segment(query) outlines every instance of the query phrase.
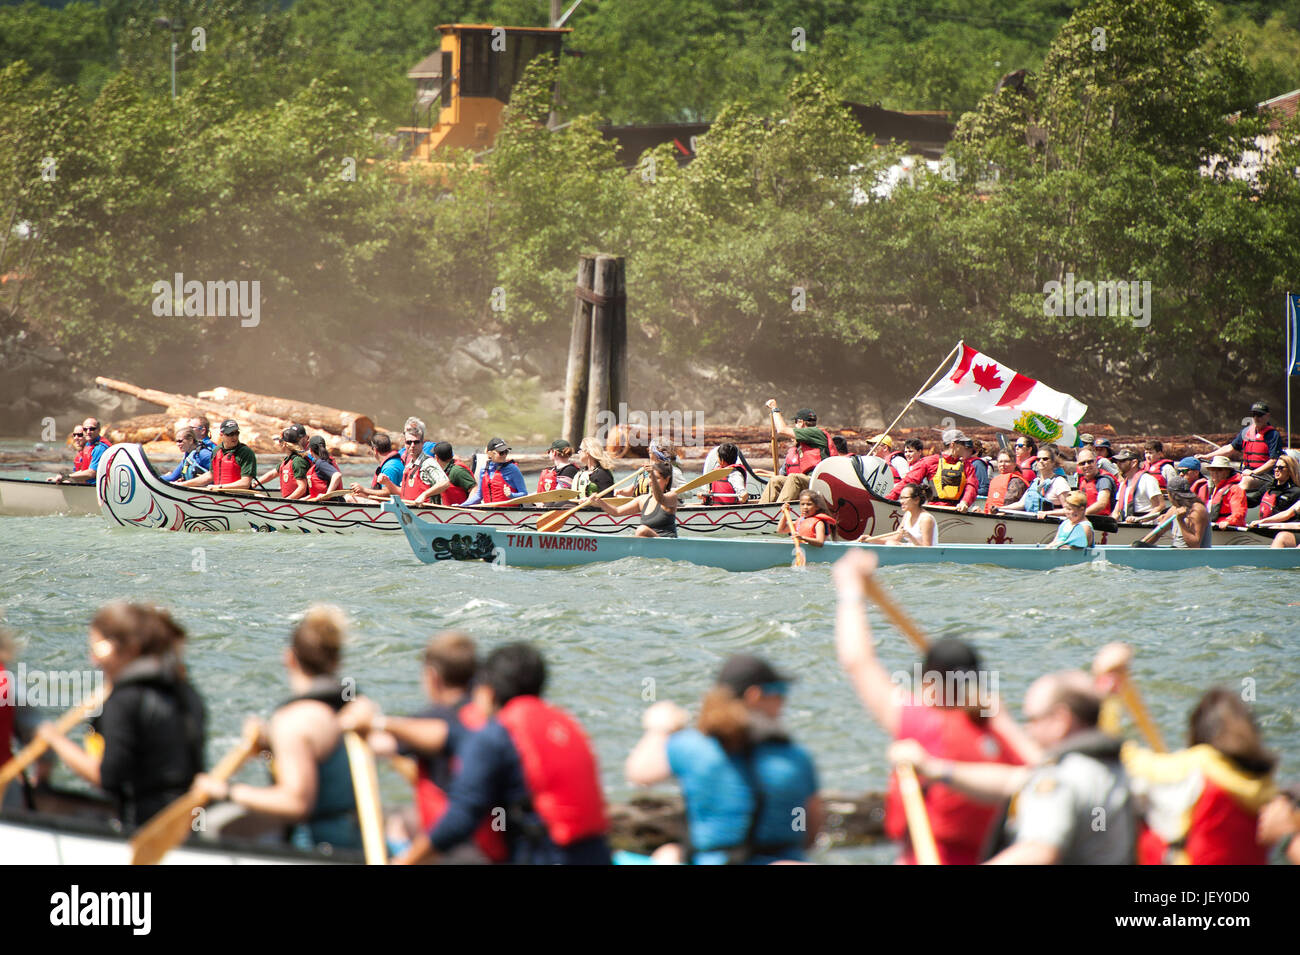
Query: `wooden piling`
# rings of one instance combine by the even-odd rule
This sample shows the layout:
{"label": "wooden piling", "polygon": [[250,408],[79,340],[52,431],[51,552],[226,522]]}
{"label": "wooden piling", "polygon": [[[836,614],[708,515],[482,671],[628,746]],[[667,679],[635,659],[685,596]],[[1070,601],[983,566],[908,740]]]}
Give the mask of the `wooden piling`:
{"label": "wooden piling", "polygon": [[587,402],[584,426],[584,435],[596,435],[602,411],[611,411],[616,416],[618,409],[610,406],[610,373],[614,302],[618,272],[618,262],[613,256],[599,255],[595,262],[595,277],[592,297],[594,301],[592,313],[590,357]]}
{"label": "wooden piling", "polygon": [[575,301],[566,375],[564,411],[562,436],[576,449],[584,436],[585,418],[587,402],[593,304],[580,293],[592,289],[594,282],[595,256],[585,255],[580,257],[576,287],[579,291]]}
{"label": "wooden piling", "polygon": [[616,413],[628,399],[627,326],[625,258],[619,257],[615,259],[616,269],[614,285],[610,342],[610,408]]}

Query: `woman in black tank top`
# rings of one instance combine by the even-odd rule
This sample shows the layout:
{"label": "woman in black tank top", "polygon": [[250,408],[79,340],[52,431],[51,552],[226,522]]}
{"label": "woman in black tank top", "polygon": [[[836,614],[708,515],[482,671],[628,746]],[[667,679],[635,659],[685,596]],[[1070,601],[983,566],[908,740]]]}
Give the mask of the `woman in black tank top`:
{"label": "woman in black tank top", "polygon": [[671,484],[673,473],[671,464],[661,461],[643,467],[650,479],[651,491],[619,506],[612,505],[602,498],[595,502],[610,515],[623,516],[639,512],[641,517],[636,537],[677,537],[675,512],[679,506],[677,495],[668,489]]}

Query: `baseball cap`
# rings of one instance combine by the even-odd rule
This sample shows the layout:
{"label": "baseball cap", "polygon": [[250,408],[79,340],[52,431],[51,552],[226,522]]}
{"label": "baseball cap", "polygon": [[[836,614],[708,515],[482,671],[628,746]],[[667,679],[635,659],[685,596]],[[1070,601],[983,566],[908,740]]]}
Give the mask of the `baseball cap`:
{"label": "baseball cap", "polygon": [[877,443],[883,446],[891,448],[893,447],[893,441],[889,434],[879,434],[870,440],[874,443]]}
{"label": "baseball cap", "polygon": [[942,443],[946,445],[956,443],[971,443],[971,439],[958,429],[946,429],[942,434]]}
{"label": "baseball cap", "polygon": [[792,678],[779,673],[766,662],[758,657],[748,654],[736,654],[727,659],[717,677],[717,683],[729,687],[740,697],[749,687],[790,682]]}
{"label": "baseball cap", "polygon": [[1199,472],[1201,468],[1201,463],[1199,459],[1190,456],[1179,460],[1175,465],[1176,469],[1181,470],[1194,470]]}
{"label": "baseball cap", "polygon": [[1252,415],[1257,414],[1265,414],[1269,413],[1269,408],[1268,404],[1262,401],[1258,401],[1251,405],[1250,411]]}
{"label": "baseball cap", "polygon": [[800,408],[795,415],[795,420],[803,420],[812,423],[816,423],[817,419],[817,415],[814,410],[807,408]]}
{"label": "baseball cap", "polygon": [[507,451],[511,450],[508,444],[502,438],[494,437],[487,443],[486,450],[490,452],[498,451]]}
{"label": "baseball cap", "polygon": [[1102,448],[1111,449],[1111,443],[1108,438],[1098,438],[1093,440],[1092,444],[1094,448]]}
{"label": "baseball cap", "polygon": [[1115,462],[1127,460],[1137,460],[1138,456],[1131,448],[1122,448],[1112,456]]}
{"label": "baseball cap", "polygon": [[1190,484],[1186,478],[1180,475],[1176,475],[1168,481],[1166,490],[1171,494],[1178,494],[1190,496],[1194,496]]}
{"label": "baseball cap", "polygon": [[224,435],[229,435],[238,434],[240,430],[237,422],[233,419],[225,419],[220,426],[220,433]]}
{"label": "baseball cap", "polygon": [[572,451],[572,446],[570,442],[564,439],[557,439],[551,443],[549,450],[558,451]]}
{"label": "baseball cap", "polygon": [[1091,433],[1082,433],[1078,435],[1080,443],[1084,445],[1094,444],[1095,438]]}

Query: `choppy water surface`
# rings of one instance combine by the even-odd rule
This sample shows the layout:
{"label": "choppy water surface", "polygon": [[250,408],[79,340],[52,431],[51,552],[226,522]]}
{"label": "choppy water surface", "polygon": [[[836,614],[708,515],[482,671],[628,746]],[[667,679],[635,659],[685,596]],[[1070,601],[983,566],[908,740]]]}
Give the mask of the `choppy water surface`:
{"label": "choppy water surface", "polygon": [[[100,603],[116,598],[153,600],[171,607],[190,634],[187,660],[211,711],[210,760],[235,741],[245,713],[267,714],[288,693],[281,658],[292,621],[313,600],[340,604],[357,623],[343,670],[391,713],[419,707],[419,652],[432,632],[449,626],[466,630],[485,647],[525,638],[540,646],[552,671],[547,695],[576,714],[594,737],[610,797],[629,795],[620,766],[639,734],[646,693],[691,704],[700,698],[725,656],[741,650],[762,654],[798,677],[787,708],[791,731],[815,754],[824,789],[880,789],[886,780],[885,737],[856,702],[834,658],[834,596],[827,565],[745,574],[639,559],[574,570],[495,569],[485,564],[422,565],[401,536],[193,535],[109,529],[99,517],[0,519],[0,600],[9,624],[28,640],[21,657],[32,668],[86,667],[86,624]],[[1300,655],[1296,651],[1297,573],[1238,570],[1170,574],[1080,566],[1044,573],[950,566],[883,570],[882,579],[932,636],[962,636],[975,641],[1016,713],[1029,680],[1049,670],[1086,664],[1102,643],[1124,639],[1138,648],[1134,671],[1155,718],[1171,742],[1184,738],[1186,717],[1199,694],[1214,683],[1253,687],[1268,742],[1283,753],[1282,778],[1295,778],[1300,744]],[[906,641],[873,612],[883,661],[892,669],[910,669],[914,659]],[[386,795],[396,803],[405,797],[401,783],[384,772]],[[862,856],[832,853],[827,862]],[[884,848],[865,857],[885,859]]]}

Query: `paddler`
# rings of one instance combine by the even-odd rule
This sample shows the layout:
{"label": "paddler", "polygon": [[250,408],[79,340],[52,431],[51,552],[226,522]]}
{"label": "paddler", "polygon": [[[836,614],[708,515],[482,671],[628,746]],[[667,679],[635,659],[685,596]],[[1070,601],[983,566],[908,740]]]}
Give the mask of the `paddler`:
{"label": "paddler", "polygon": [[864,542],[871,541],[889,545],[938,546],[939,540],[937,523],[932,515],[923,508],[927,500],[927,488],[923,483],[908,483],[899,488],[898,502],[903,506],[897,531],[876,537],[865,533],[859,540]]}
{"label": "paddler", "polygon": [[62,472],[53,479],[53,483],[93,484],[96,479],[99,464],[103,454],[111,446],[106,438],[101,437],[99,420],[91,417],[86,419],[81,426],[85,443],[74,462],[74,472]]}
{"label": "paddler", "polygon": [[613,471],[616,463],[595,438],[587,437],[582,440],[579,449],[579,461],[584,470],[574,478],[574,488],[583,498],[610,488],[614,484]]}
{"label": "paddler", "polygon": [[[876,571],[876,555],[855,549],[836,562],[832,572],[838,598],[835,639],[839,661],[865,708],[894,740],[911,740],[923,755],[939,760],[990,760],[1010,766],[1022,762],[1020,754],[1035,755],[1036,751],[1000,706],[974,649],[960,639],[948,638],[934,642],[926,654],[919,683],[907,693],[897,685],[876,656],[865,607],[867,578]],[[943,781],[925,788],[925,806],[942,864],[974,864],[996,821],[997,809],[967,797]],[[915,865],[897,780],[891,777],[886,806],[885,833],[901,843],[901,862]]]}
{"label": "paddler", "polygon": [[981,801],[1009,801],[1005,820],[990,848],[994,853],[988,863],[1027,865],[1072,864],[1116,865],[1133,864],[1136,855],[1137,807],[1129,777],[1120,760],[1121,741],[1097,730],[1101,702],[1090,677],[1078,670],[1050,674],[1035,681],[1026,693],[1023,711],[1027,731],[1045,755],[1035,767],[937,757],[915,740],[895,742],[888,751],[891,762],[911,764],[919,775]]}
{"label": "paddler", "polygon": [[330,455],[323,435],[317,434],[310,438],[308,444],[308,455],[312,462],[308,475],[309,494],[311,498],[318,498],[324,494],[339,490],[342,485],[342,475],[337,463]]}
{"label": "paddler", "polygon": [[447,506],[463,505],[475,487],[474,475],[469,465],[455,457],[454,449],[450,442],[442,441],[434,446],[434,458],[446,476],[446,481],[433,487],[427,500],[432,503]]}
{"label": "paddler", "polygon": [[645,787],[676,778],[681,785],[687,818],[687,845],[670,844],[657,850],[652,859],[663,864],[765,864],[781,861],[803,861],[805,849],[813,845],[825,818],[813,757],[792,739],[780,719],[791,680],[759,657],[738,653],[725,662],[712,689],[704,697],[695,729],[689,727],[689,714],[669,700],[653,704],[643,715],[644,734],[625,761],[627,781]]}
{"label": "paddler", "polygon": [[[1102,515],[1109,515],[1114,508],[1117,485],[1110,475],[1099,470],[1097,455],[1091,447],[1084,446],[1078,452],[1075,462],[1078,478],[1078,490],[1084,493],[1086,502],[1085,516]],[[1064,516],[1067,511],[1063,509],[1040,512],[1040,516]]]}
{"label": "paddler", "polygon": [[494,437],[486,444],[487,462],[477,476],[477,486],[464,506],[470,507],[480,503],[487,504],[502,502],[528,494],[522,472],[510,456],[511,448],[503,438]]}
{"label": "paddler", "polygon": [[728,505],[745,503],[749,500],[744,467],[739,463],[739,448],[733,443],[723,443],[717,449],[715,468],[710,468],[706,462],[705,473],[720,468],[730,468],[729,473],[723,478],[710,484],[708,491],[701,495],[701,502],[706,505]]}
{"label": "paddler", "polygon": [[[1138,839],[1138,863],[1144,865],[1184,864],[1201,865],[1267,865],[1269,846],[1256,840],[1261,811],[1278,793],[1273,777],[1278,757],[1265,748],[1255,719],[1238,692],[1219,686],[1204,694],[1189,717],[1188,748],[1170,753],[1155,752],[1131,741],[1125,743],[1120,754],[1146,818]],[[1111,644],[1099,653],[1093,669],[1124,680],[1132,650],[1123,644]]]}
{"label": "paddler", "polygon": [[1014,503],[1022,497],[1027,486],[1015,465],[1012,453],[1004,449],[999,452],[996,460],[998,473],[991,478],[984,508],[985,513],[994,513],[1004,504]]}
{"label": "paddler", "polygon": [[[1175,520],[1173,524],[1173,548],[1209,548],[1212,544],[1212,528],[1208,510],[1193,490],[1185,477],[1178,475],[1168,481],[1167,491],[1171,504],[1171,510]],[[1165,530],[1161,530],[1154,540],[1158,542]]]}
{"label": "paddler", "polygon": [[413,864],[432,859],[471,839],[486,819],[497,821],[506,841],[509,861],[515,864],[608,865],[611,861],[604,797],[594,752],[581,725],[570,715],[540,698],[546,682],[546,666],[536,650],[525,644],[511,644],[493,649],[481,666],[473,695],[478,708],[489,716],[482,730],[470,737],[461,754],[461,768],[452,781],[447,809],[432,831],[420,835],[394,864]]}
{"label": "paddler", "polygon": [[[370,488],[364,488],[359,484],[354,482],[350,487],[350,493],[345,499],[352,503],[376,502],[386,500],[393,493],[391,489],[397,487],[402,481],[404,469],[401,450],[393,447],[391,436],[384,432],[376,432],[371,439],[373,457],[378,462]],[[382,481],[381,476],[388,479],[387,485]]]}
{"label": "paddler", "polygon": [[1121,478],[1116,497],[1116,503],[1111,515],[1116,521],[1153,523],[1165,508],[1164,494],[1157,479],[1144,470],[1135,451],[1129,448],[1121,448],[1112,458],[1120,470]]}
{"label": "paddler", "polygon": [[305,437],[305,430],[297,425],[291,425],[282,432],[279,441],[284,457],[276,469],[268,472],[259,479],[259,483],[265,484],[278,474],[281,497],[287,500],[296,500],[307,497],[309,493],[309,482],[308,478],[312,463],[310,457],[301,449],[301,444]]}
{"label": "paddler", "polygon": [[89,752],[60,733],[52,722],[39,725],[37,733],[74,773],[113,797],[116,816],[127,830],[136,828],[186,792],[203,766],[206,717],[202,700],[187,679],[181,657],[185,633],[165,610],[117,601],[101,607],[89,625],[89,655],[112,689],[99,716],[91,721],[95,735],[88,740],[97,752]]}
{"label": "paddler", "polygon": [[257,464],[255,452],[240,441],[240,431],[238,423],[232,419],[226,419],[219,427],[221,442],[212,459],[212,470],[191,480],[178,482],[180,486],[191,487],[211,486],[212,491],[227,488],[251,488],[253,480],[257,475]]}
{"label": "paddler", "polygon": [[961,512],[969,511],[976,498],[979,484],[979,480],[974,464],[974,441],[957,429],[949,429],[943,432],[942,438],[945,449],[935,467],[935,473],[927,476],[932,478],[936,493],[935,504],[954,507]]}
{"label": "paddler", "polygon": [[1068,482],[1060,472],[1054,451],[1048,446],[1043,446],[1038,450],[1035,461],[1039,476],[1029,484],[1023,496],[1018,500],[1010,504],[1003,505],[999,510],[1003,512],[1022,511],[1039,515],[1061,505],[1065,496],[1070,490]]}
{"label": "paddler", "polygon": [[1211,522],[1220,529],[1231,527],[1245,527],[1248,508],[1247,496],[1235,463],[1224,456],[1212,458],[1204,467],[1211,486],[1211,496],[1208,506]]}
{"label": "paddler", "polygon": [[448,484],[448,476],[435,458],[426,453],[422,423],[417,421],[404,432],[403,471],[400,486],[391,481],[387,474],[379,473],[378,480],[382,489],[410,504],[423,504],[434,495],[435,490]]}
{"label": "paddler", "polygon": [[1087,497],[1083,491],[1075,490],[1068,493],[1064,499],[1064,519],[1059,523],[1054,540],[1048,545],[1047,549],[1085,549],[1093,547],[1095,539],[1093,527],[1086,517]]}
{"label": "paddler", "polygon": [[47,483],[65,483],[72,472],[84,471],[90,467],[91,450],[87,448],[84,424],[75,425],[70,437],[74,448],[74,460],[71,472],[61,472],[47,479]]}
{"label": "paddler", "polygon": [[1242,461],[1242,473],[1240,477],[1242,488],[1254,503],[1272,485],[1272,469],[1283,452],[1282,434],[1269,423],[1270,413],[1269,406],[1264,401],[1256,401],[1251,407],[1249,412],[1251,423],[1242,429],[1232,441],[1211,451],[1196,455],[1204,463],[1220,457],[1231,459],[1240,455]]}
{"label": "paddler", "polygon": [[605,512],[614,516],[623,516],[640,512],[640,523],[634,535],[640,537],[677,537],[676,512],[680,504],[677,494],[668,489],[673,477],[673,469],[667,462],[658,461],[643,466],[651,491],[620,505],[613,505],[603,498],[596,498],[594,502]]}
{"label": "paddler", "polygon": [[[347,625],[340,609],[318,605],[310,608],[294,629],[283,659],[292,696],[277,708],[265,730],[264,739],[272,753],[275,781],[270,787],[227,782],[202,774],[196,781],[214,800],[227,800],[254,812],[296,824],[290,841],[304,850],[324,844],[338,848],[361,848],[361,837],[351,772],[337,713],[354,694],[351,684],[340,680],[338,672]],[[260,721],[252,717],[249,726],[260,726]]]}
{"label": "paddler", "polygon": [[[794,535],[802,542],[815,547],[822,547],[828,539],[833,539],[836,522],[834,517],[829,514],[829,507],[821,496],[810,490],[802,491],[799,498],[800,516],[794,523]],[[779,520],[776,533],[780,536],[790,536],[791,528],[784,513]]]}
{"label": "paddler", "polygon": [[801,491],[809,486],[811,473],[822,460],[832,455],[830,438],[827,432],[816,426],[818,416],[811,408],[803,408],[796,412],[793,427],[787,424],[774,398],[765,403],[770,410],[776,436],[795,442],[786,455],[781,474],[772,476],[760,497],[760,503],[794,502]]}
{"label": "paddler", "polygon": [[551,462],[551,467],[543,469],[539,477],[537,488],[538,493],[561,489],[572,489],[574,480],[580,470],[571,460],[574,451],[568,440],[562,438],[554,440],[546,452]]}
{"label": "paddler", "polygon": [[[338,715],[341,728],[362,733],[376,756],[385,757],[399,754],[416,758],[418,776],[415,785],[415,806],[419,821],[418,832],[430,832],[447,810],[448,792],[462,752],[470,736],[484,727],[487,716],[471,699],[471,687],[476,673],[477,657],[474,640],[459,631],[445,631],[432,636],[423,654],[422,683],[429,705],[410,717],[385,716],[371,699],[363,697],[345,706]],[[472,843],[464,844],[451,862],[504,862],[506,857],[504,838],[489,818],[479,828]]]}
{"label": "paddler", "polygon": [[183,458],[172,471],[161,476],[162,480],[172,482],[188,480],[211,470],[211,454],[199,444],[195,430],[189,426],[178,429],[176,442]]}

